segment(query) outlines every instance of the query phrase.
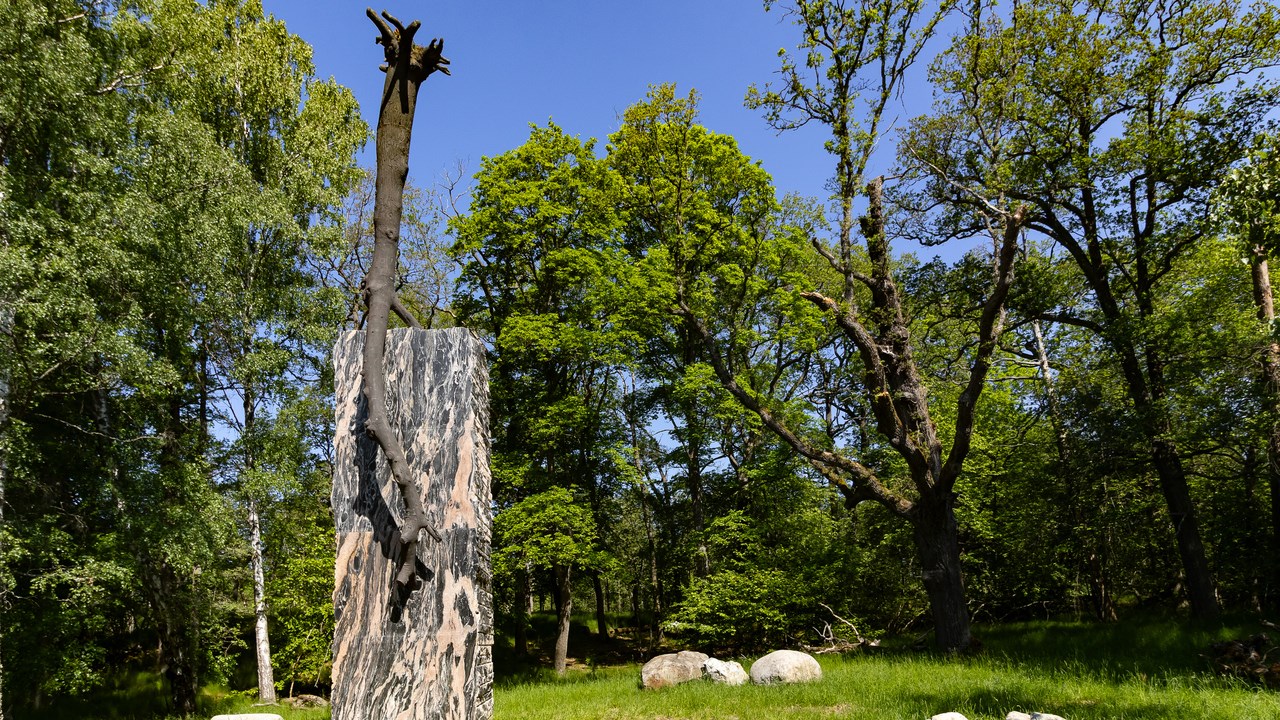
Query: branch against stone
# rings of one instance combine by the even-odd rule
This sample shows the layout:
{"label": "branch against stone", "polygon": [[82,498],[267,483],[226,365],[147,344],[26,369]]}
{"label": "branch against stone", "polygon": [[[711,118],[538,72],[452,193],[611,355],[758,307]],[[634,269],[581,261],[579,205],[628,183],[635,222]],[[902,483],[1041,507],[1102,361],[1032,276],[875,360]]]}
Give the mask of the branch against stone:
{"label": "branch against stone", "polygon": [[416,548],[423,530],[439,543],[441,536],[428,519],[422,499],[424,489],[414,482],[401,443],[390,426],[386,404],[386,378],[383,364],[389,316],[393,311],[410,326],[419,326],[395,295],[404,189],[408,168],[408,156],[417,95],[422,82],[433,72],[449,73],[447,59],[442,56],[443,41],[435,38],[425,47],[413,43],[421,24],[415,20],[406,26],[384,10],[381,17],[370,8],[365,12],[380,32],[375,42],[383,46],[385,62],[380,69],[386,73],[377,129],[373,259],[364,283],[366,303],[366,340],[363,353],[364,392],[368,405],[367,432],[378,442],[406,506],[400,529],[401,565],[395,581],[402,586],[410,586],[414,580]]}

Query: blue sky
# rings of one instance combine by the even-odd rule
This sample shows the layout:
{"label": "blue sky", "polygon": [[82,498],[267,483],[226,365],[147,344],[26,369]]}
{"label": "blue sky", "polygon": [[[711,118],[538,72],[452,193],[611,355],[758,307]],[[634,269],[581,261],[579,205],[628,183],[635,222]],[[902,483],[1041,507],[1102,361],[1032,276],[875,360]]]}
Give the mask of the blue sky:
{"label": "blue sky", "polygon": [[[778,191],[825,197],[824,182],[832,175],[832,158],[821,148],[825,136],[819,127],[777,135],[758,113],[742,106],[748,85],[775,79],[780,47],[792,48],[799,33],[777,8],[767,13],[756,0],[592,0],[475,0],[468,2],[396,2],[382,7],[404,21],[421,20],[420,39],[443,37],[453,76],[433,75],[422,88],[410,159],[410,175],[419,185],[428,185],[461,161],[472,174],[483,156],[493,156],[524,143],[530,123],[555,122],[572,134],[600,139],[600,149],[625,108],[643,98],[649,85],[673,81],[682,92],[695,88],[701,93],[702,123],[712,130],[735,136],[743,150],[772,174]],[[374,44],[375,28],[364,14],[365,4],[332,0],[264,0],[264,8],[314,47],[317,75],[331,76],[354,91],[369,124],[376,124],[377,99],[382,83],[380,48]],[[928,109],[929,89],[920,82],[906,90],[893,113],[903,125],[908,117]],[[373,164],[371,143],[363,162]]]}

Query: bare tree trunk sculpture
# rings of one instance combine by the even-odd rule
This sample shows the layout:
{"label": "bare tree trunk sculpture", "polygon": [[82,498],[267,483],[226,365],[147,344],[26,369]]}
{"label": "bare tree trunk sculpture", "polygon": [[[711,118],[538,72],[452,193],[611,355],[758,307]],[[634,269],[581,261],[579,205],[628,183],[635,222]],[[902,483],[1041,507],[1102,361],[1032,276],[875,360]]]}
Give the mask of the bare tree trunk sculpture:
{"label": "bare tree trunk sculpture", "polygon": [[442,57],[443,41],[435,38],[425,47],[413,43],[421,24],[415,20],[406,26],[385,11],[380,18],[370,7],[366,13],[381,32],[376,42],[383,46],[386,61],[380,68],[386,73],[377,128],[373,258],[364,285],[367,309],[363,367],[364,392],[368,406],[367,432],[376,440],[384,455],[407,508],[400,530],[402,554],[396,582],[411,591],[415,576],[414,557],[422,530],[439,542],[440,536],[427,517],[420,490],[415,486],[401,443],[390,426],[386,405],[386,379],[383,364],[389,316],[393,310],[409,327],[421,327],[395,295],[404,187],[408,170],[408,157],[416,100],[421,83],[436,70],[448,75],[448,60]]}

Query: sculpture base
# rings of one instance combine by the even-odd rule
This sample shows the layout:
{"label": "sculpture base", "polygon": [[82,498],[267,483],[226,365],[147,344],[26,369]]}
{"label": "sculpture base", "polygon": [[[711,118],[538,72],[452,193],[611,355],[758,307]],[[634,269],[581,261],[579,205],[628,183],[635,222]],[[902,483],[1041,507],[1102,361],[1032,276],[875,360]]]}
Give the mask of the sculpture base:
{"label": "sculpture base", "polygon": [[390,418],[423,496],[430,523],[442,533],[438,544],[424,533],[415,555],[416,587],[409,592],[394,583],[402,552],[398,528],[404,505],[376,442],[364,431],[365,406],[361,374],[364,332],[344,332],[335,344],[336,427],[332,508],[337,531],[332,720],[489,720],[492,716],[491,500],[488,440],[488,377],[483,344],[465,328],[442,330],[396,329],[388,332],[385,360]]}

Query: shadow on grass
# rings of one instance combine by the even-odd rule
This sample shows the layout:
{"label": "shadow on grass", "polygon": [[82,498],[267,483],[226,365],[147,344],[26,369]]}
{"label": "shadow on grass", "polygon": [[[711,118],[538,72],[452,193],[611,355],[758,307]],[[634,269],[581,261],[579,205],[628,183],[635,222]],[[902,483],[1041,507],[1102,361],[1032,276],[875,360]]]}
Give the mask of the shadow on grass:
{"label": "shadow on grass", "polygon": [[1167,720],[1180,717],[1190,718],[1186,704],[1176,700],[1167,701],[1151,698],[1110,699],[1106,702],[1090,701],[1055,701],[1029,690],[970,687],[959,689],[915,693],[902,697],[906,701],[930,714],[952,711],[958,712],[970,718],[981,717],[1004,718],[1010,711],[1051,713],[1074,720],[1122,718],[1126,720]]}
{"label": "shadow on grass", "polygon": [[1195,623],[1168,617],[1147,617],[1111,624],[1067,621],[1040,621],[975,627],[975,634],[984,642],[984,654],[991,657],[1004,657],[1019,665],[1055,670],[1067,669],[1078,673],[1103,677],[1193,675],[1209,671],[1209,665],[1203,655],[1211,642],[1248,636],[1258,632],[1258,622],[1255,618],[1232,617],[1213,622]]}
{"label": "shadow on grass", "polygon": [[569,670],[564,678],[557,676],[552,668],[557,629],[555,617],[548,613],[539,613],[531,617],[528,635],[529,655],[521,656],[516,653],[509,628],[501,628],[493,646],[494,682],[496,690],[530,684],[580,682],[594,680],[602,668],[644,661],[649,656],[637,643],[618,636],[619,628],[611,627],[611,637],[603,638],[593,631],[594,620],[590,627],[576,618],[570,625],[569,650]]}
{"label": "shadow on grass", "polygon": [[[20,713],[13,716],[26,720],[83,720],[88,717],[97,720],[153,720],[178,717],[172,710],[167,682],[157,672],[132,670],[118,673],[112,676],[105,685],[81,696],[60,698],[41,708],[23,708]],[[208,717],[225,713],[276,713],[289,720],[323,720],[330,716],[328,708],[295,710],[285,705],[271,706],[255,706],[253,697],[214,686],[206,686],[200,690],[197,700],[197,709],[192,718]]]}
{"label": "shadow on grass", "polygon": [[102,686],[83,696],[56,698],[51,704],[38,708],[24,708],[22,717],[27,720],[58,720],[89,717],[105,720],[148,720],[166,715],[169,711],[167,684],[158,673],[144,671],[128,671],[114,675]]}

